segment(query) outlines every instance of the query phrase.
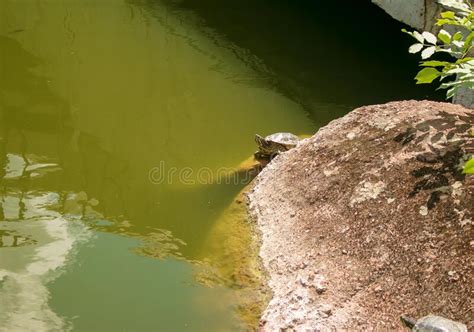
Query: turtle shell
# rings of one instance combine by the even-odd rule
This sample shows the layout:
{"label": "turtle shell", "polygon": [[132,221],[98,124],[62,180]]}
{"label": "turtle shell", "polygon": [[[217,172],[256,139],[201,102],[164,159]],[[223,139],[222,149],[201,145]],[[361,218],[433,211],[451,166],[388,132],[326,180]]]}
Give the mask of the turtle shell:
{"label": "turtle shell", "polygon": [[288,148],[295,147],[299,141],[300,139],[299,137],[291,133],[281,132],[283,133],[276,133],[265,137],[265,140],[284,145],[288,147]]}
{"label": "turtle shell", "polygon": [[464,324],[454,321],[447,319],[443,317],[432,315],[428,315],[418,320],[412,330],[412,331],[423,332],[467,332],[467,328]]}

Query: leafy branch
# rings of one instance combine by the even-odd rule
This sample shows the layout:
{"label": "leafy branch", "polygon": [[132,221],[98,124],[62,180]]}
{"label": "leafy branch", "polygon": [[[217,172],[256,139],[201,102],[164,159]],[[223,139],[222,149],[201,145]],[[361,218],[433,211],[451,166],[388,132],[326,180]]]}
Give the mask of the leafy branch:
{"label": "leafy branch", "polygon": [[[422,61],[419,65],[424,68],[419,71],[415,78],[418,84],[423,84],[432,83],[435,79],[439,78],[442,83],[438,89],[447,89],[447,98],[453,97],[457,90],[461,88],[474,89],[474,58],[470,56],[473,48],[474,36],[474,11],[471,3],[467,0],[463,0],[460,2],[453,0],[438,0],[441,5],[449,10],[441,13],[441,17],[437,20],[436,25],[442,27],[437,36],[427,31],[421,33],[417,31],[410,32],[404,29],[402,31],[412,36],[417,42],[409,47],[409,52],[414,54],[421,52]],[[446,53],[453,57],[453,61],[446,61],[428,60],[436,53]],[[446,78],[455,76],[455,80],[443,82]],[[457,30],[453,34],[447,31],[453,29]]]}

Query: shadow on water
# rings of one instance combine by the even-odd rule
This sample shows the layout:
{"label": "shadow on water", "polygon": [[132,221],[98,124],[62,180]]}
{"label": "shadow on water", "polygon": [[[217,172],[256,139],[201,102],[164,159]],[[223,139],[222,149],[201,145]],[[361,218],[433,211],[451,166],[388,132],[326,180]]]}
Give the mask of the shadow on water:
{"label": "shadow on water", "polygon": [[48,86],[46,78],[34,74],[34,68],[41,63],[40,59],[25,50],[18,41],[6,36],[0,36],[0,68],[1,78],[0,83],[2,114],[2,122],[3,132],[7,134],[10,129],[15,129],[20,132],[27,130],[46,132],[53,132],[58,130],[62,117],[67,115],[67,103],[52,92]]}
{"label": "shadow on water", "polygon": [[[256,57],[241,56],[242,60],[252,65],[249,59],[260,59],[254,62],[254,69],[270,76],[272,86],[302,105],[316,123],[322,125],[358,106],[404,99],[420,99],[443,100],[443,93],[428,85],[416,85],[413,78],[418,69],[418,58],[407,53],[411,40],[399,30],[406,26],[388,16],[385,12],[369,1],[346,1],[342,2],[315,0],[231,0],[227,1],[207,0],[195,1],[187,0],[165,2],[179,11],[187,9],[198,15],[203,31],[211,29],[235,44],[236,54],[240,47]],[[132,3],[146,3],[151,9],[156,0],[137,0]]]}

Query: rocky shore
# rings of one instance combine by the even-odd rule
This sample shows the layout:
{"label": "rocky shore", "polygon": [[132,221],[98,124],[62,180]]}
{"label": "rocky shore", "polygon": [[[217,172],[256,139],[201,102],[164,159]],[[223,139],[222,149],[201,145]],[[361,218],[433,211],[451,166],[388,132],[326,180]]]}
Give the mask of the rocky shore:
{"label": "rocky shore", "polygon": [[474,328],[474,258],[474,176],[464,176],[461,171],[462,160],[474,149],[473,138],[468,133],[474,126],[474,111],[456,105],[423,101],[405,101],[359,108],[319,130],[314,136],[301,142],[298,147],[278,156],[257,177],[253,190],[249,193],[250,211],[261,234],[260,256],[268,276],[268,285],[273,295],[261,318],[260,326],[264,331],[286,330],[325,330],[329,328],[401,329],[400,314],[418,317],[431,313],[464,322],[470,328]]}

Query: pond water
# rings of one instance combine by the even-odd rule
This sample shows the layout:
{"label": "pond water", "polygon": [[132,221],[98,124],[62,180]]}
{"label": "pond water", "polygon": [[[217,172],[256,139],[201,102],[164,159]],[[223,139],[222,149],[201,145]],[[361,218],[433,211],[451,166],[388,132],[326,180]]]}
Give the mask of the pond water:
{"label": "pond water", "polygon": [[284,131],[310,135],[328,121],[342,115],[358,105],[405,98],[438,97],[429,89],[415,89],[411,78],[417,63],[405,55],[404,39],[398,36],[400,26],[372,7],[363,8],[374,15],[375,24],[386,24],[390,42],[379,41],[376,50],[372,39],[383,36],[353,16],[350,7],[337,15],[347,16],[342,26],[329,20],[332,5],[302,1],[209,1],[81,0],[33,1],[1,0],[0,11],[0,331],[25,330],[131,331],[156,330],[238,330],[254,328],[264,297],[254,259],[255,251],[239,194],[247,182],[227,176],[255,151],[253,135]]}

